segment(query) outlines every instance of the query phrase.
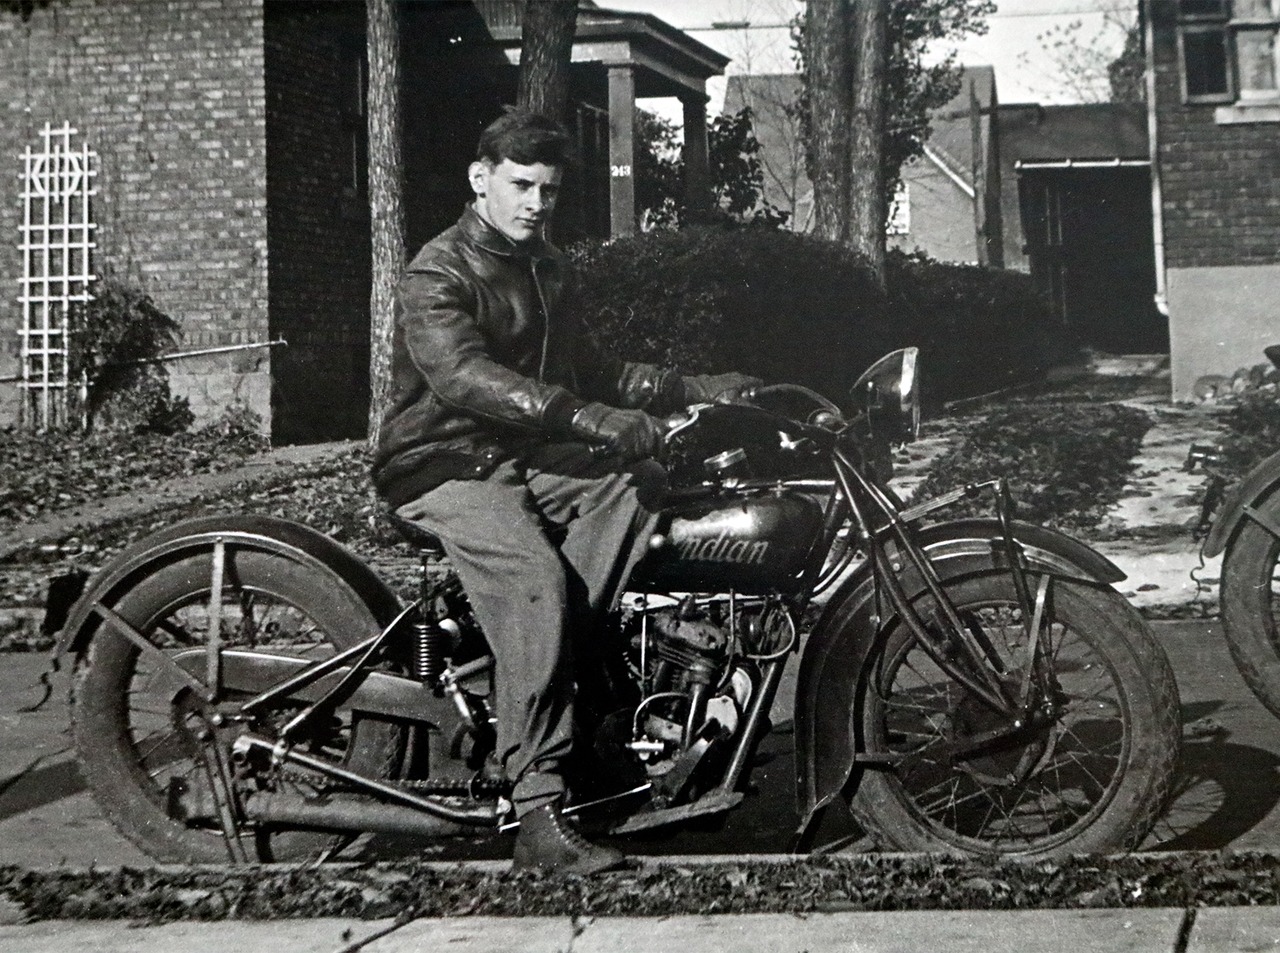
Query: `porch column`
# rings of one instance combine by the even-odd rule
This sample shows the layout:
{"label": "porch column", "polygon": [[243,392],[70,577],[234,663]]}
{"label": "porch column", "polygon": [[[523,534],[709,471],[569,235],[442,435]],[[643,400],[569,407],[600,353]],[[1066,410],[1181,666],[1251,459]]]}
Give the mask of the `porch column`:
{"label": "porch column", "polygon": [[685,171],[684,186],[686,207],[696,215],[707,211],[711,204],[711,194],[708,153],[707,114],[707,97],[705,93],[696,93],[681,97],[683,109],[683,131],[684,139],[683,154]]}
{"label": "porch column", "polygon": [[634,140],[635,104],[635,83],[633,67],[629,64],[608,67],[609,160],[610,164],[610,237],[624,237],[635,233]]}

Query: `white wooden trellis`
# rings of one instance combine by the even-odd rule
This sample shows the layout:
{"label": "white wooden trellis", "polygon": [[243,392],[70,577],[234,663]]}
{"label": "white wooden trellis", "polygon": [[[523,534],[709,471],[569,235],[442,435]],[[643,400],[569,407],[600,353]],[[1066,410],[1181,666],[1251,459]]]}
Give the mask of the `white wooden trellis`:
{"label": "white wooden trellis", "polygon": [[90,200],[96,193],[97,155],[86,144],[71,145],[78,131],[65,122],[58,129],[44,124],[42,150],[24,149],[23,210],[21,241],[23,264],[20,301],[22,306],[21,353],[22,422],[32,429],[42,431],[67,424],[69,321],[72,306],[91,300],[91,251],[95,246]]}

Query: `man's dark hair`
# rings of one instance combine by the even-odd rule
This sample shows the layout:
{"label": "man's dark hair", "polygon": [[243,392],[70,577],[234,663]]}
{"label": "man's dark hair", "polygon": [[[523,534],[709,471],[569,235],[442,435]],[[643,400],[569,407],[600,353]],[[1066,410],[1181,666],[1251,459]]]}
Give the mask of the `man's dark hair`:
{"label": "man's dark hair", "polygon": [[569,165],[572,159],[569,135],[559,123],[550,117],[524,109],[512,109],[489,125],[481,134],[477,149],[477,158],[496,164],[507,158],[520,165],[544,164],[563,167]]}

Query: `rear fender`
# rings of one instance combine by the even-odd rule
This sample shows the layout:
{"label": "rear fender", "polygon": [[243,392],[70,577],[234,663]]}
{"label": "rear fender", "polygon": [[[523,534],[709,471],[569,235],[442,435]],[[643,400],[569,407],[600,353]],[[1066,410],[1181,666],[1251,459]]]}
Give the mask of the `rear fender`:
{"label": "rear fender", "polygon": [[[802,837],[820,809],[829,804],[848,784],[855,781],[855,758],[860,746],[853,717],[864,670],[874,647],[876,628],[872,568],[867,564],[834,592],[804,645],[798,678],[794,715],[797,775],[797,795]],[[1008,566],[999,521],[976,519],[936,524],[919,532],[918,539],[943,583]],[[1124,573],[1106,558],[1068,535],[1016,520],[1010,526],[1031,571],[1103,587],[1126,578]],[[927,591],[923,578],[911,568],[900,573],[906,592],[913,600]]]}
{"label": "rear fender", "polygon": [[1207,559],[1216,556],[1225,550],[1246,515],[1246,507],[1256,505],[1280,487],[1280,451],[1262,460],[1225,497],[1219,514],[1213,523],[1202,547],[1202,552]]}
{"label": "rear fender", "polygon": [[401,608],[396,595],[353,552],[322,533],[301,524],[269,516],[249,515],[225,515],[202,517],[180,522],[138,541],[104,566],[88,583],[67,613],[58,641],[57,654],[59,661],[66,653],[82,653],[102,621],[95,609],[96,605],[114,606],[134,585],[161,566],[200,550],[212,550],[216,540],[241,548],[281,554],[332,579],[334,583],[352,587],[381,627],[389,624]]}

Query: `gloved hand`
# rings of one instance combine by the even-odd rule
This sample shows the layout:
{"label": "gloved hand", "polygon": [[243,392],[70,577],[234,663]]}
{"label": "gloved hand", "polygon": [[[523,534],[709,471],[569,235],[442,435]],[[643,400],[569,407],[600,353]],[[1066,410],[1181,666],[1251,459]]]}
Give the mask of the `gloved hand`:
{"label": "gloved hand", "polygon": [[611,455],[626,461],[637,460],[657,455],[663,443],[664,429],[659,420],[640,410],[615,408],[601,403],[587,403],[572,416],[570,427],[574,435],[587,442],[605,447]]}
{"label": "gloved hand", "polygon": [[762,386],[764,382],[758,378],[738,373],[726,373],[715,375],[699,375],[683,377],[686,403],[731,403],[745,399],[746,393]]}

